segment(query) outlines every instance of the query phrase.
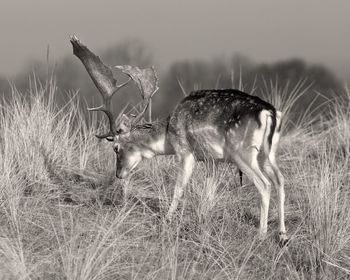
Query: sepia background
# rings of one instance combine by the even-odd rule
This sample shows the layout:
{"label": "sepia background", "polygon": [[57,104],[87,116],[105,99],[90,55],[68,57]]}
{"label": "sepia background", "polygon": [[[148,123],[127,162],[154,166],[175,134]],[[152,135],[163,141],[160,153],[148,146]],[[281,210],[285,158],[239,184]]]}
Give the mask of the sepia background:
{"label": "sepia background", "polygon": [[[154,115],[166,115],[174,104],[183,96],[179,84],[181,83],[186,91],[198,88],[232,88],[232,72],[235,77],[242,76],[246,91],[251,91],[254,80],[259,90],[265,80],[278,80],[281,85],[288,80],[291,86],[302,79],[306,79],[313,84],[303,103],[314,97],[316,90],[328,96],[335,92],[340,92],[345,82],[350,80],[350,38],[348,13],[350,6],[349,1],[291,1],[285,2],[269,0],[265,1],[164,1],[160,0],[140,1],[46,1],[42,0],[28,1],[11,1],[3,0],[0,13],[1,50],[0,55],[0,91],[6,95],[10,91],[9,81],[13,82],[22,91],[28,88],[28,74],[35,72],[36,76],[43,79],[47,72],[47,50],[49,46],[49,63],[55,70],[59,87],[63,95],[57,98],[64,100],[65,91],[80,89],[80,94],[90,104],[97,92],[77,59],[73,57],[69,40],[69,35],[74,33],[109,65],[131,64],[146,67],[154,64],[160,75],[161,94],[155,98]],[[115,101],[116,110],[120,109],[129,98],[124,95]],[[132,99],[137,98],[133,95],[134,89],[129,89]]]}
{"label": "sepia background", "polygon": [[[350,81],[350,1],[296,0],[291,1],[253,0],[196,0],[60,1],[43,0],[19,1],[0,0],[0,280],[59,279],[91,280],[108,279],[294,279],[350,279],[350,92],[347,85]],[[236,166],[226,163],[213,163],[210,157],[203,162],[198,162],[171,224],[165,217],[170,205],[179,171],[179,164],[173,155],[144,160],[123,180],[116,178],[116,157],[113,151],[113,142],[97,139],[95,135],[107,130],[106,117],[99,113],[87,113],[86,106],[101,105],[101,97],[80,61],[73,55],[69,37],[73,33],[109,66],[128,64],[141,67],[155,66],[159,74],[160,88],[152,102],[153,120],[168,115],[180,99],[194,89],[209,88],[237,88],[261,97],[283,113],[277,161],[285,180],[285,219],[289,243],[283,247],[278,241],[278,188],[272,188],[266,239],[258,238],[261,195],[245,174],[241,185]],[[117,112],[127,104],[136,105],[140,100],[138,89],[130,82],[114,99],[113,109]],[[144,139],[140,136],[130,142],[131,147],[143,149]],[[140,135],[153,133],[158,126],[146,125]],[[115,71],[119,83],[126,79],[121,72]]]}

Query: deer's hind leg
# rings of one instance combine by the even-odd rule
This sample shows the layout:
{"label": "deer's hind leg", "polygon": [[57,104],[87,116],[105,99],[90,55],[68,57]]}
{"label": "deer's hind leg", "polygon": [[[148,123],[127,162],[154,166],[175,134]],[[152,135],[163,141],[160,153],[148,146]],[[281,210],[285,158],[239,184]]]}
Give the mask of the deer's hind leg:
{"label": "deer's hind leg", "polygon": [[263,239],[267,233],[267,227],[270,198],[271,188],[271,182],[260,167],[258,157],[267,139],[271,125],[271,113],[263,109],[259,115],[260,124],[252,120],[248,120],[243,129],[230,131],[227,138],[228,143],[233,150],[231,154],[231,157],[241,171],[247,175],[250,180],[252,180],[258,190],[261,197],[260,210],[260,225],[259,234]]}
{"label": "deer's hind leg", "polygon": [[244,152],[237,152],[234,156],[233,154],[233,159],[241,171],[245,173],[248,177],[254,184],[258,190],[261,197],[260,210],[260,220],[259,235],[261,238],[265,238],[267,233],[267,227],[269,206],[271,189],[271,183],[267,177],[263,173],[259,166],[258,159],[258,151],[254,148],[250,148]]}
{"label": "deer's hind leg", "polygon": [[285,223],[285,218],[284,216],[285,210],[284,206],[285,202],[284,177],[281,172],[277,164],[276,159],[276,153],[280,137],[281,121],[282,112],[277,111],[276,126],[276,130],[275,130],[272,138],[272,142],[270,150],[265,150],[265,155],[266,159],[265,159],[263,168],[265,172],[269,178],[272,182],[278,194],[278,204],[279,226],[279,240],[283,246],[288,240],[286,232]]}
{"label": "deer's hind leg", "polygon": [[269,178],[272,182],[277,192],[278,196],[278,205],[279,227],[279,240],[283,246],[288,240],[285,227],[284,206],[285,199],[284,182],[284,178],[278,167],[276,163],[267,158],[264,164],[264,171]]}

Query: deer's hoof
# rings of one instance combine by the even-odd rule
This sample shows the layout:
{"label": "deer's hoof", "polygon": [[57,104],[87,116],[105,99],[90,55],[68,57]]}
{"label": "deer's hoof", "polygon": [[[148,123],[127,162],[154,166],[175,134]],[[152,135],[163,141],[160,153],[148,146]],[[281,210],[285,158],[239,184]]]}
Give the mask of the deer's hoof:
{"label": "deer's hoof", "polygon": [[279,232],[279,243],[280,247],[284,247],[288,245],[289,241],[289,240],[285,232]]}

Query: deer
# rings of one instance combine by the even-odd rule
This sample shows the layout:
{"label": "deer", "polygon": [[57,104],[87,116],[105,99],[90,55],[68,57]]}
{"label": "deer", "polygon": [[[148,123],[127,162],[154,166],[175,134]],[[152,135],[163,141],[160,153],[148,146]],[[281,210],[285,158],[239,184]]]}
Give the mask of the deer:
{"label": "deer", "polygon": [[[284,188],[284,178],[277,164],[276,155],[281,133],[282,113],[269,103],[256,96],[233,89],[218,89],[193,91],[184,98],[180,102],[167,118],[149,123],[142,123],[143,116],[149,106],[152,97],[158,89],[158,80],[154,67],[143,69],[133,66],[125,65],[116,67],[130,78],[119,86],[110,66],[105,65],[100,58],[87,48],[74,34],[70,39],[73,49],[73,54],[82,62],[95,85],[99,91],[103,101],[101,106],[87,109],[91,111],[101,111],[105,113],[109,122],[109,132],[95,137],[113,142],[113,148],[116,155],[116,177],[122,179],[128,176],[141,161],[162,155],[175,155],[180,167],[174,189],[173,197],[166,216],[166,221],[171,221],[191,176],[196,162],[209,158],[219,162],[233,163],[253,182],[260,195],[260,222],[257,236],[262,239],[266,238],[270,196],[272,187],[278,191],[279,241],[284,246],[288,241],[285,225],[284,210],[285,193]],[[135,115],[129,115],[123,114],[116,118],[111,107],[112,96],[131,81],[135,82],[140,92],[142,98],[140,111]]]}

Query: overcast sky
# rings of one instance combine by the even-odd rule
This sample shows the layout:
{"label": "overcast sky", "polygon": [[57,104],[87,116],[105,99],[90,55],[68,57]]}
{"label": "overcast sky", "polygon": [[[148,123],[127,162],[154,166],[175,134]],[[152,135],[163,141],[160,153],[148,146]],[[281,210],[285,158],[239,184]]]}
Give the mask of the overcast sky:
{"label": "overcast sky", "polygon": [[44,0],[0,0],[0,34],[1,38],[0,67],[0,74],[11,75],[15,73],[31,59],[45,59],[47,45],[50,44],[51,54],[57,60],[72,51],[67,36],[75,32],[90,48],[97,50],[122,41],[128,38],[140,38],[152,49],[158,64],[165,67],[174,60],[181,60],[189,58],[200,58],[209,59],[220,54],[229,55],[239,52],[246,55],[259,62],[267,62],[294,57],[300,57],[312,62],[321,62],[336,70],[338,74],[350,70],[350,0],[291,0],[287,1],[275,0],[158,0],[94,0],[62,0],[58,1]]}

